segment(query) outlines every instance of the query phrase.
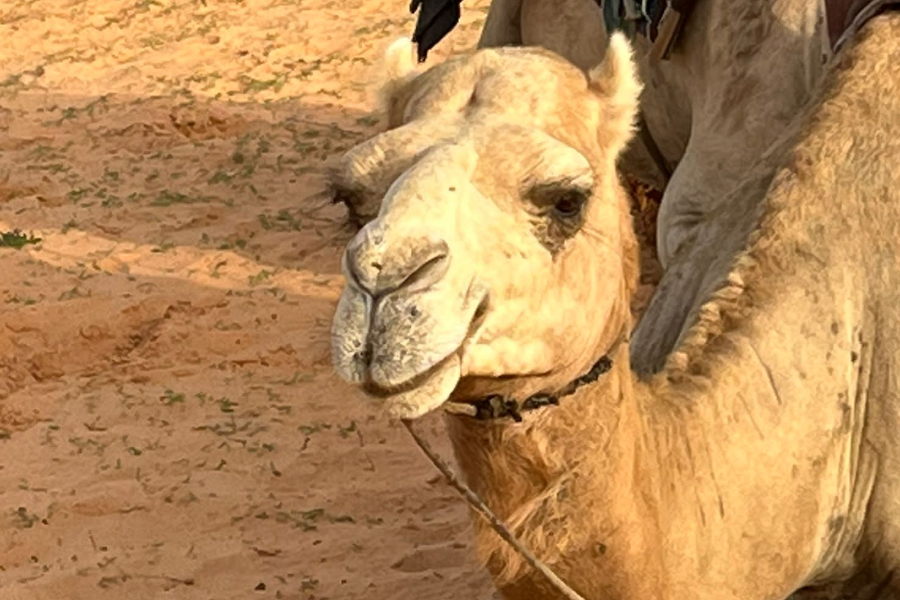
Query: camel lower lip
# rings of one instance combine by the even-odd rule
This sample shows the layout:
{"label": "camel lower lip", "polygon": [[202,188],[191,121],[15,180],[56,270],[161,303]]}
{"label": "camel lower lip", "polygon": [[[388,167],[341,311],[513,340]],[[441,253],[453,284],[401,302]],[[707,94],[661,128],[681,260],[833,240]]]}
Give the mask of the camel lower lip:
{"label": "camel lower lip", "polygon": [[458,350],[457,350],[418,375],[398,386],[390,388],[382,387],[368,379],[363,385],[363,390],[369,395],[381,399],[386,399],[415,389],[425,382],[436,373],[447,365],[451,360],[458,359]]}
{"label": "camel lower lip", "polygon": [[461,360],[458,353],[454,353],[402,386],[388,390],[375,386],[363,386],[370,395],[380,398],[387,413],[395,418],[412,419],[418,418],[436,409],[449,399],[459,382],[461,374]]}

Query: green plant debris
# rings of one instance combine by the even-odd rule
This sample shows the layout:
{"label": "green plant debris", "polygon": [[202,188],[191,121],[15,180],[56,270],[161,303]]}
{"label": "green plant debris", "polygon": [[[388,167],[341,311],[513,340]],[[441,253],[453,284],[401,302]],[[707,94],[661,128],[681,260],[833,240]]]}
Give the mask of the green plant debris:
{"label": "green plant debris", "polygon": [[264,91],[270,89],[276,93],[280,91],[287,81],[287,73],[282,73],[270,79],[265,80],[261,80],[246,76],[240,78],[244,93],[254,93]]}
{"label": "green plant debris", "polygon": [[309,576],[305,576],[302,580],[300,589],[302,592],[311,591],[317,589],[319,583],[318,579]]}
{"label": "green plant debris", "polygon": [[166,389],[160,399],[164,404],[171,406],[177,403],[184,403],[186,398],[185,393],[177,393],[170,389]]}
{"label": "green plant debris", "polygon": [[0,247],[4,247],[17,249],[21,249],[30,244],[37,244],[41,242],[42,238],[35,237],[33,234],[26,234],[17,228],[9,232],[0,232]]}
{"label": "green plant debris", "polygon": [[249,284],[252,286],[256,286],[269,279],[273,276],[274,272],[264,269],[256,274],[248,277]]}
{"label": "green plant debris", "polygon": [[345,439],[349,437],[351,433],[357,432],[357,424],[355,420],[351,420],[350,424],[346,427],[342,426],[339,426],[339,433],[341,437]]}
{"label": "green plant debris", "polygon": [[379,122],[379,118],[375,116],[365,116],[357,119],[356,123],[363,126],[370,127],[377,125]]}
{"label": "green plant debris", "polygon": [[264,230],[285,231],[300,231],[302,228],[302,222],[287,210],[284,209],[279,211],[275,216],[265,213],[258,215],[258,219],[261,226]]}
{"label": "green plant debris", "polygon": [[226,397],[223,397],[219,399],[218,398],[217,402],[222,413],[234,413],[234,408],[238,404]]}
{"label": "green plant debris", "polygon": [[189,204],[204,200],[204,198],[189,196],[185,194],[168,190],[163,190],[158,194],[151,203],[154,206],[169,206],[177,204]]}
{"label": "green plant debris", "polygon": [[320,432],[324,430],[329,430],[333,427],[329,424],[325,423],[318,423],[310,425],[300,425],[298,428],[299,431],[305,435],[311,435]]}
{"label": "green plant debris", "polygon": [[14,514],[14,527],[21,529],[26,529],[31,528],[36,524],[41,521],[40,517],[32,513],[29,513],[25,507],[18,507]]}

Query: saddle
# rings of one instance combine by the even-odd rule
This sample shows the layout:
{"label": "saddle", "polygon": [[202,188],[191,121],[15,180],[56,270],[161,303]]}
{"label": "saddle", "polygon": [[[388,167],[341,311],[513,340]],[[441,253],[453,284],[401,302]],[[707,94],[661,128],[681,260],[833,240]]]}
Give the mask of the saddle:
{"label": "saddle", "polygon": [[824,0],[826,22],[828,34],[832,52],[836,52],[851,38],[856,34],[863,25],[876,16],[890,9],[896,10],[900,9],[900,0]]}
{"label": "saddle", "polygon": [[607,31],[611,33],[619,29],[631,37],[637,33],[646,36],[652,43],[649,58],[651,64],[668,59],[682,31],[696,0],[595,0],[601,7]]}

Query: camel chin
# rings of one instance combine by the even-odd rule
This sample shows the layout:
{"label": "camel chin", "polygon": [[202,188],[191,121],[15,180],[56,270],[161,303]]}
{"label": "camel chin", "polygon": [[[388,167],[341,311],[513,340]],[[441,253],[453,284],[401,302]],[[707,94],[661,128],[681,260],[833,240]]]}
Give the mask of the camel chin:
{"label": "camel chin", "polygon": [[416,379],[414,387],[385,395],[379,395],[386,413],[393,418],[410,420],[419,418],[438,408],[448,400],[455,389],[461,377],[461,361],[458,354],[453,354]]}

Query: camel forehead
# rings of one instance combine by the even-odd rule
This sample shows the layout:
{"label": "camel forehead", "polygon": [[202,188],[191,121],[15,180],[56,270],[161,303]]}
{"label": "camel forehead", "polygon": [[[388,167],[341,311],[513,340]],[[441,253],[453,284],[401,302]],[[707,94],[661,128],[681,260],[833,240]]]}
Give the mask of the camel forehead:
{"label": "camel forehead", "polygon": [[440,64],[421,75],[412,83],[402,124],[351,149],[343,158],[334,178],[337,187],[350,192],[358,198],[374,201],[384,195],[391,183],[410,167],[439,145],[474,143],[479,148],[478,173],[501,168],[512,174],[542,163],[554,163],[582,172],[596,140],[593,134],[591,99],[585,77],[578,69],[549,52],[538,49],[504,48],[484,50]]}
{"label": "camel forehead", "polygon": [[[404,175],[406,188],[434,184],[433,177],[419,177],[418,173],[451,172],[467,172],[469,181],[481,190],[513,201],[531,186],[555,182],[586,182],[587,188],[594,179],[590,159],[574,147],[539,129],[507,122],[476,119],[476,123],[458,122],[450,125],[454,133],[436,137],[425,144],[407,143],[412,137],[421,137],[429,129],[390,130],[353,149],[344,157],[342,167],[336,175],[336,182],[340,187],[373,196],[383,196],[397,179]],[[425,169],[413,168],[421,164]]]}
{"label": "camel forehead", "polygon": [[589,159],[577,149],[540,129],[505,123],[470,129],[461,134],[459,141],[470,145],[477,154],[478,160],[475,175],[479,179],[495,181],[499,183],[513,181],[537,182],[590,178],[593,172]]}

